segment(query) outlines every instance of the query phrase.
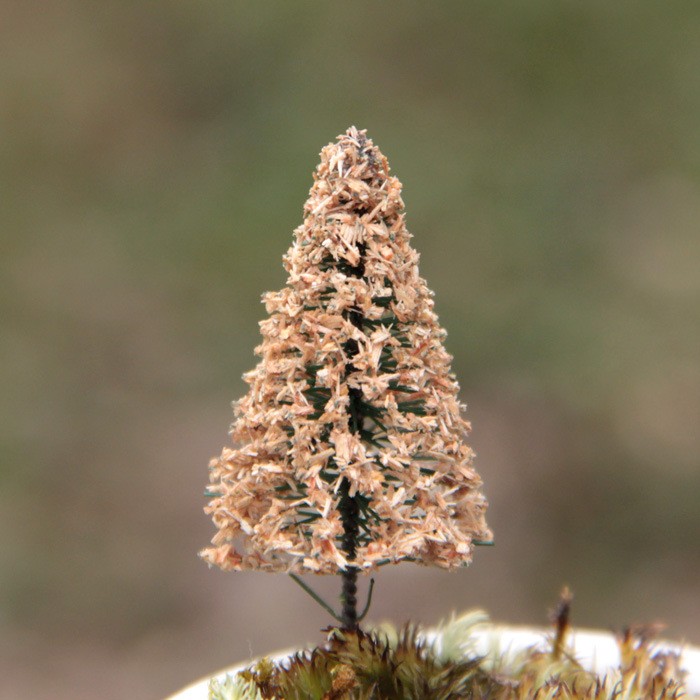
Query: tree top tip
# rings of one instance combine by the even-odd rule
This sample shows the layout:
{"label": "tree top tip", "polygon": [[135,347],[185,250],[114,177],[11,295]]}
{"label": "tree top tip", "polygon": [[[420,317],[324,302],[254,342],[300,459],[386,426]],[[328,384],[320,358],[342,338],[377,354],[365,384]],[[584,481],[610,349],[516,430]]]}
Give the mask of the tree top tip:
{"label": "tree top tip", "polygon": [[305,213],[322,218],[342,210],[371,219],[378,216],[390,221],[404,209],[401,194],[402,186],[397,178],[389,174],[390,170],[387,159],[368,136],[366,130],[352,126],[321,150],[319,163],[314,174],[314,183],[305,206]]}

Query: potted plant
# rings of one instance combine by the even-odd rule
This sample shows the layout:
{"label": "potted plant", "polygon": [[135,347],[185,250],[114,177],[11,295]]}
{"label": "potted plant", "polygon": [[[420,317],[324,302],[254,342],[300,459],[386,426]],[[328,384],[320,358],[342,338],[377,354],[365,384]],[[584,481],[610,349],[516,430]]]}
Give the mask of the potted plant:
{"label": "potted plant", "polygon": [[[538,638],[501,630],[476,611],[427,633],[409,625],[401,630],[365,630],[357,600],[357,577],[389,564],[412,562],[452,569],[470,564],[475,546],[493,544],[485,519],[486,503],[467,438],[469,432],[442,329],[433,308],[432,293],[418,272],[418,258],[405,225],[400,181],[390,175],[387,160],[367,136],[353,127],[324,149],[293,245],[284,258],[288,285],[263,297],[269,317],[260,324],[263,339],[256,351],[261,361],[245,378],[251,389],[236,405],[232,446],[211,462],[207,508],[218,531],[201,557],[224,570],[255,570],[287,573],[318,600],[336,621],[318,648],[258,663],[185,690],[179,698],[333,698],[582,697],[678,698],[685,688],[675,657],[668,649],[655,655],[644,633],[630,631],[619,642],[617,668],[603,677],[577,659],[576,641],[567,644],[569,596],[563,595],[555,620],[555,635],[545,648],[531,647]],[[298,577],[304,573],[340,575],[342,585],[339,611],[323,601]]]}

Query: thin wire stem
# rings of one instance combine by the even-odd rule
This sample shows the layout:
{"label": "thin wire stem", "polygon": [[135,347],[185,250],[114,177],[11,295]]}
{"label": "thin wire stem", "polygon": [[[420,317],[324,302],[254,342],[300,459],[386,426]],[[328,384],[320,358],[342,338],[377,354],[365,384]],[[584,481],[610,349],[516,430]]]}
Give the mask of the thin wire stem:
{"label": "thin wire stem", "polygon": [[321,606],[336,620],[342,624],[343,622],[343,618],[335,613],[331,606],[327,603],[297,575],[292,573],[289,573],[290,578],[296,583]]}
{"label": "thin wire stem", "polygon": [[373,577],[370,581],[367,600],[366,604],[362,612],[358,618],[358,622],[361,622],[365,617],[369,610],[371,604],[373,591],[375,580]]}
{"label": "thin wire stem", "polygon": [[[352,564],[358,547],[360,515],[357,495],[351,496],[351,485],[347,478],[343,478],[339,487],[340,498],[339,509],[343,528],[342,547],[349,563],[341,572],[342,584],[341,596],[342,606],[342,621],[343,629],[353,631],[358,629],[357,600],[357,584],[358,568]],[[364,421],[362,395],[361,389],[351,387],[348,391],[349,397],[349,431],[354,434],[361,434]],[[352,361],[361,351],[356,339],[351,338],[343,344],[348,359],[344,374],[345,379],[357,371]],[[364,317],[362,311],[355,308],[342,313],[359,331],[363,332]],[[365,271],[364,257],[366,246],[361,242],[358,246],[360,258],[356,266],[349,273],[359,279],[363,278]]]}
{"label": "thin wire stem", "polygon": [[341,619],[343,629],[351,631],[357,630],[358,626],[357,605],[357,569],[351,566],[341,572],[342,584],[341,600],[343,605]]}

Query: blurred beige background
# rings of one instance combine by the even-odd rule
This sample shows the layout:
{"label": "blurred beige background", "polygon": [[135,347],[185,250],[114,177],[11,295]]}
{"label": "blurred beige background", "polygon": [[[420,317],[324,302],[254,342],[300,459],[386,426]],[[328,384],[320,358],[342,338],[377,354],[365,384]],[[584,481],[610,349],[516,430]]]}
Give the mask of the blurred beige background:
{"label": "blurred beige background", "polygon": [[[70,699],[159,698],[209,671],[248,656],[320,639],[329,617],[285,576],[211,572],[195,557],[214,532],[202,510],[208,459],[226,443],[232,402],[245,390],[239,375],[253,366],[262,292],[285,284],[281,260],[300,217],[320,148],[352,124],[367,129],[403,182],[408,223],[444,327],[471,420],[497,544],[477,551],[473,568],[452,575],[405,564],[379,574],[371,618],[434,623],[454,611],[482,605],[498,620],[542,624],[563,583],[575,590],[574,619],[580,625],[618,628],[629,622],[666,620],[669,635],[700,642],[700,462],[700,4],[692,2],[306,2],[10,0],[0,8],[0,319],[0,697]],[[337,580],[310,581],[334,600]]]}

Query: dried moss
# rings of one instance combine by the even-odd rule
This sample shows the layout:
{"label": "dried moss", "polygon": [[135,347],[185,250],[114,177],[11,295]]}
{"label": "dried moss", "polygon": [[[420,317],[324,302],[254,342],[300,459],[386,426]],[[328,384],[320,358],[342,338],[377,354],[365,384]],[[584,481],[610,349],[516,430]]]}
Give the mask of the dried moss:
{"label": "dried moss", "polygon": [[493,649],[481,656],[476,653],[474,630],[486,620],[484,614],[476,611],[449,622],[433,637],[410,625],[399,631],[388,629],[369,632],[330,630],[328,644],[276,664],[266,659],[233,677],[211,681],[210,700],[453,700],[460,698],[507,700],[666,700],[685,697],[678,660],[673,654],[656,652],[646,630],[628,630],[619,636],[620,666],[602,678],[581,667],[564,641],[568,632],[560,623],[549,646],[532,648],[515,655],[507,654],[501,649]]}

